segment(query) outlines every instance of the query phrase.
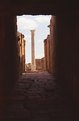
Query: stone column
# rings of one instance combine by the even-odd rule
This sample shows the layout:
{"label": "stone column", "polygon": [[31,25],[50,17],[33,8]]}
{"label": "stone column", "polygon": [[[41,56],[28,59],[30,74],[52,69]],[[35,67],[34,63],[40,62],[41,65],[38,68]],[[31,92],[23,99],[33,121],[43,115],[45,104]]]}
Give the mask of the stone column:
{"label": "stone column", "polygon": [[31,30],[31,60],[32,58],[31,66],[31,70],[34,71],[36,70],[35,61],[35,51],[34,38],[34,34],[35,30]]}

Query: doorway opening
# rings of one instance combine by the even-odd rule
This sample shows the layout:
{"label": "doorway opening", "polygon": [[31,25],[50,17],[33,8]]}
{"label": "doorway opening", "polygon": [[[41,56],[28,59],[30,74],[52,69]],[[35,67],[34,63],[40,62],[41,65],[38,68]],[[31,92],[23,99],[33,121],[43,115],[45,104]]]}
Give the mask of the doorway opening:
{"label": "doorway opening", "polygon": [[[21,16],[17,16],[17,35],[19,39],[18,44],[19,61],[20,69],[20,73],[37,72],[41,71],[45,71],[52,72],[52,56],[53,58],[52,53],[53,49],[52,48],[52,44],[54,39],[55,38],[51,36],[51,32],[55,33],[54,32],[54,28],[53,24],[54,22],[55,16],[49,15],[23,15]],[[53,28],[53,32],[52,30],[51,28]]]}
{"label": "doorway opening", "polygon": [[[10,114],[12,115],[6,115],[10,118],[7,119],[12,119],[12,116],[14,120],[18,120],[22,119],[30,121],[38,121],[36,120],[43,121],[51,121],[56,119],[57,121],[63,119],[64,121],[64,117],[68,116],[67,119],[67,121],[71,119],[72,118],[68,111],[68,109],[71,113],[72,115],[72,110],[70,109],[69,108],[67,104],[67,98],[64,97],[63,93],[56,83],[54,79],[51,74],[47,73],[49,72],[53,74],[54,72],[55,74],[55,52],[56,54],[55,47],[55,39],[56,35],[55,31],[56,25],[55,20],[55,16],[51,16],[50,22],[47,26],[48,30],[50,31],[46,36],[43,41],[44,47],[43,46],[44,52],[44,54],[43,52],[45,58],[43,66],[44,66],[45,63],[45,71],[41,72],[36,70],[35,71],[36,68],[27,69],[25,65],[27,65],[27,55],[28,53],[26,55],[26,61],[25,59],[25,55],[26,51],[29,52],[31,50],[26,50],[25,52],[25,45],[27,45],[27,35],[25,39],[24,37],[25,35],[24,33],[19,31],[17,32],[18,34],[17,39],[18,37],[18,46],[19,70],[20,68],[19,73],[20,74],[22,75],[20,79],[17,81],[15,89],[15,94],[14,92],[12,103],[10,103],[10,108],[8,108],[8,112],[14,112]],[[29,40],[32,40],[34,43],[36,31],[35,28],[31,28],[29,33],[31,35]],[[33,59],[33,63],[32,61],[33,66],[31,67],[34,67],[35,61],[36,63],[34,56]],[[33,57],[34,55],[34,45],[31,52],[33,52]],[[42,35],[43,33],[43,28],[42,30],[40,26],[41,34]],[[64,116],[62,117],[63,112],[64,112]],[[24,23],[22,20],[22,24]],[[25,28],[26,29],[26,26],[25,24]],[[39,62],[38,67],[40,64]],[[38,56],[40,54],[39,52]],[[26,43],[25,41],[26,38]],[[25,30],[25,32],[27,31]],[[38,45],[40,45],[39,43]],[[35,70],[31,70],[33,69]],[[45,33],[45,30],[44,31]],[[31,73],[28,73],[29,72]],[[37,72],[39,73],[36,73]]]}

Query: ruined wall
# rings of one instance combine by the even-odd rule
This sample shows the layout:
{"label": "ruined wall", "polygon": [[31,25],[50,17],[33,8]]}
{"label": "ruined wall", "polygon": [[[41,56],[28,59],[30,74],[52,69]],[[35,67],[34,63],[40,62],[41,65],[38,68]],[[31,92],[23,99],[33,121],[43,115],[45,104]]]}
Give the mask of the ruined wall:
{"label": "ruined wall", "polygon": [[44,49],[45,61],[45,69],[46,71],[50,71],[50,35],[48,35],[46,39],[44,41]]}
{"label": "ruined wall", "polygon": [[45,71],[45,57],[41,58],[41,60],[42,70]]}
{"label": "ruined wall", "polygon": [[56,58],[56,20],[55,16],[52,16],[50,21],[50,25],[48,26],[50,31],[50,36],[49,34],[44,42],[45,58],[45,64],[46,70],[54,75],[56,75],[56,62],[55,64]]}
{"label": "ruined wall", "polygon": [[44,63],[45,67],[45,70],[47,70],[47,39],[45,39],[44,42],[44,51],[45,61],[45,65]]}
{"label": "ruined wall", "polygon": [[35,59],[36,66],[36,70],[41,70],[41,71],[45,70],[44,63],[44,58],[40,58],[42,59]]}
{"label": "ruined wall", "polygon": [[24,35],[22,33],[18,32],[17,32],[18,46],[18,51],[19,65],[19,74],[21,74],[25,72],[25,44]]}
{"label": "ruined wall", "polygon": [[55,64],[56,58],[56,17],[54,16],[52,16],[50,22],[50,72],[54,75],[56,75],[56,62]]}
{"label": "ruined wall", "polygon": [[47,71],[50,72],[50,35],[48,35],[47,38]]}

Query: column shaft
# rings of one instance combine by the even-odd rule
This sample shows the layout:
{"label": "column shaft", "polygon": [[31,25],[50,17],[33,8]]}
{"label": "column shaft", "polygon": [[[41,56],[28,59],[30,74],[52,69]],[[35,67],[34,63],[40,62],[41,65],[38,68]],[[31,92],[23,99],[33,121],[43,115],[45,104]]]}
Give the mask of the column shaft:
{"label": "column shaft", "polygon": [[32,71],[35,70],[35,47],[34,38],[34,34],[35,30],[31,30],[31,55],[32,63],[31,61],[32,65]]}

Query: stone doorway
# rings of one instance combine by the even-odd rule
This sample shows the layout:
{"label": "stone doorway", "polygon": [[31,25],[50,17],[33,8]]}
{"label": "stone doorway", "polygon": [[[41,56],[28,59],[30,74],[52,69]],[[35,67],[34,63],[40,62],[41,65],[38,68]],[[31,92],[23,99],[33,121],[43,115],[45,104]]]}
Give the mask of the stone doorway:
{"label": "stone doorway", "polygon": [[[55,39],[54,34],[55,29],[53,23],[54,25],[55,17],[56,16],[48,15],[22,15],[24,16],[19,16],[17,17],[17,21],[18,27],[17,25],[18,31],[24,32],[23,33],[25,34],[23,34],[26,40],[25,39],[26,43],[26,48],[24,49],[24,53],[25,61],[22,63],[27,63],[29,57],[30,61],[28,64],[24,64],[27,66],[24,67],[27,73],[27,71],[47,71],[52,72],[52,59],[56,58],[54,57],[53,56],[54,45],[52,48],[52,43],[54,44]],[[21,50],[19,47],[19,56],[21,56],[22,52],[20,52]],[[54,30],[53,33],[53,37],[52,34],[52,29]],[[30,45],[28,48],[28,43],[30,43]],[[55,64],[53,59],[53,65]],[[19,37],[21,33],[22,34],[21,32],[19,35]],[[23,40],[18,39],[21,41]],[[22,24],[25,23],[25,25]],[[20,36],[19,38],[21,38]]]}

